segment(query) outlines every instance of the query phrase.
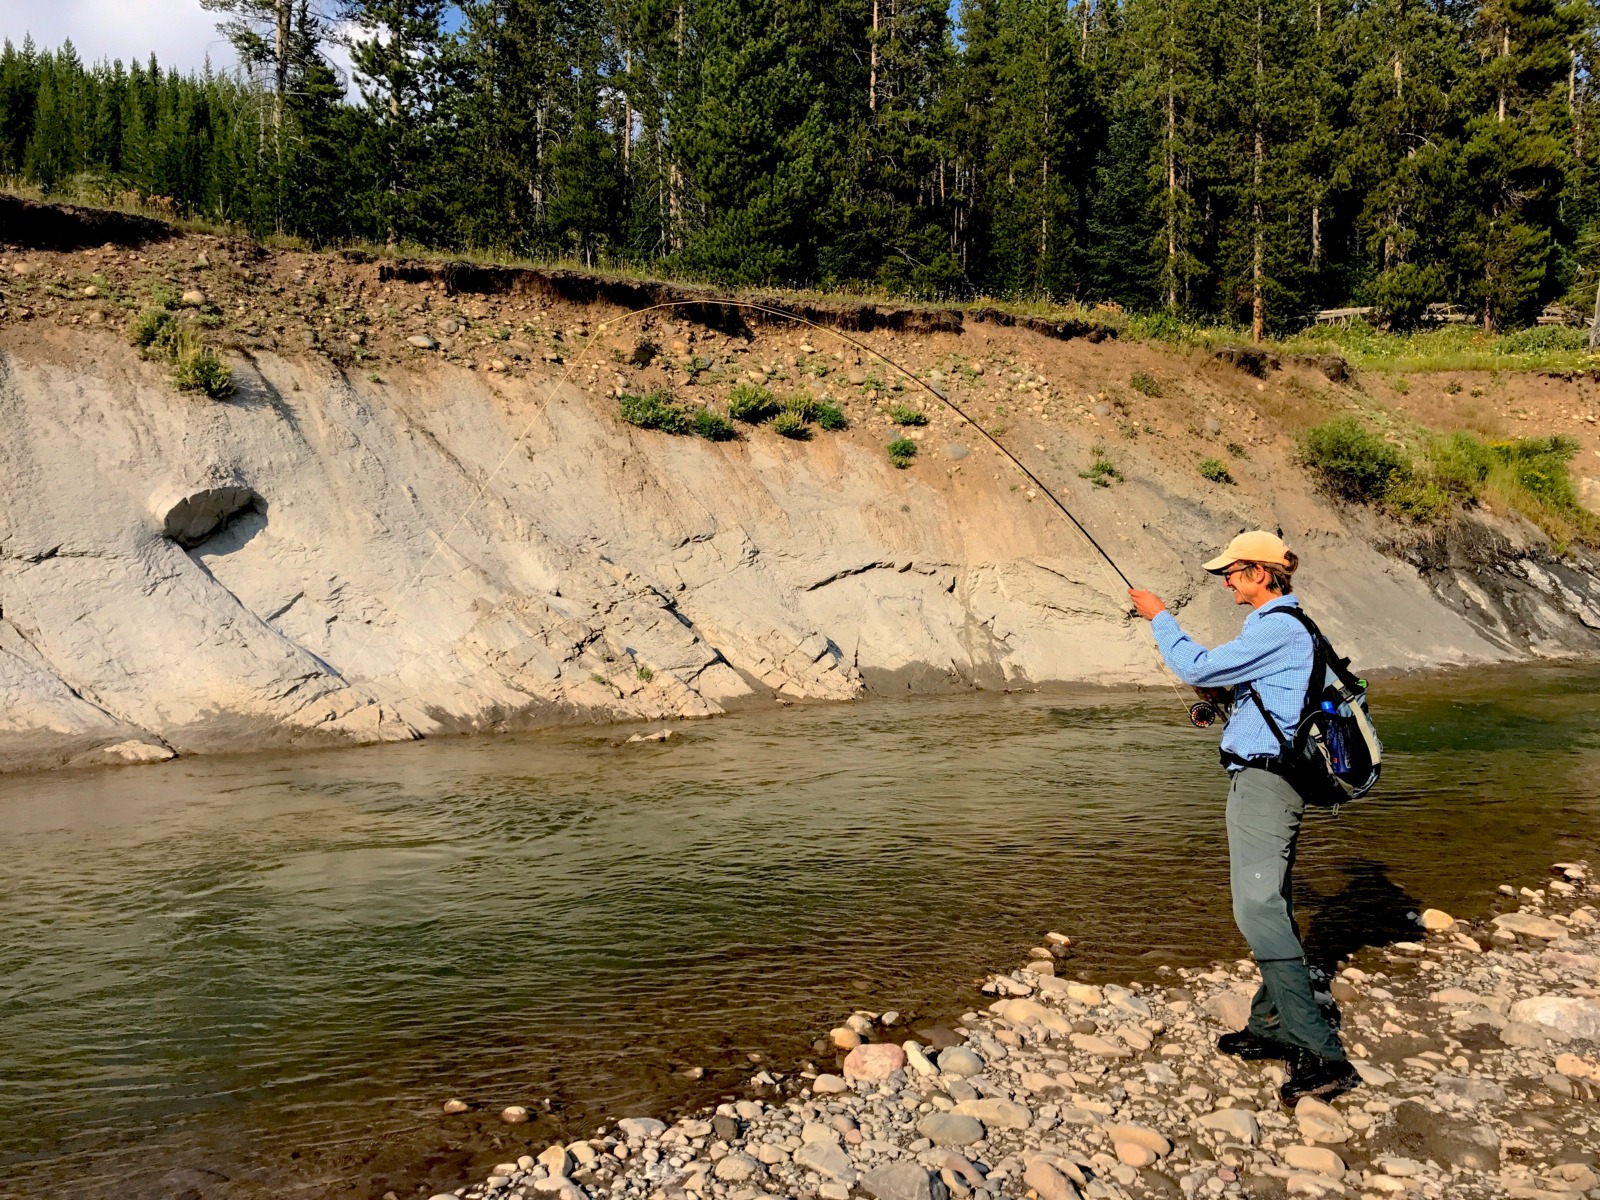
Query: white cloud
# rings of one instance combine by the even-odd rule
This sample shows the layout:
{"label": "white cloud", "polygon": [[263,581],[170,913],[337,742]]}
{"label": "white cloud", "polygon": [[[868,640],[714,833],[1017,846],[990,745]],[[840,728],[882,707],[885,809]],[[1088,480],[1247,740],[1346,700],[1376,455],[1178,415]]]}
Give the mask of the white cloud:
{"label": "white cloud", "polygon": [[[0,36],[19,44],[29,34],[38,47],[54,49],[69,37],[85,63],[114,59],[146,61],[153,51],[162,65],[186,71],[200,69],[208,60],[216,71],[232,69],[238,61],[231,45],[215,28],[224,15],[202,9],[198,0],[0,0]],[[329,46],[324,49],[338,68],[349,77],[349,57],[342,46]]]}
{"label": "white cloud", "polygon": [[208,55],[214,68],[232,67],[236,60],[231,45],[215,30],[219,15],[201,9],[198,0],[0,0],[0,33],[19,45],[24,35],[30,33],[37,46],[55,48],[70,36],[81,58],[90,63],[104,59],[145,60],[153,51],[163,64],[187,70],[203,67]]}

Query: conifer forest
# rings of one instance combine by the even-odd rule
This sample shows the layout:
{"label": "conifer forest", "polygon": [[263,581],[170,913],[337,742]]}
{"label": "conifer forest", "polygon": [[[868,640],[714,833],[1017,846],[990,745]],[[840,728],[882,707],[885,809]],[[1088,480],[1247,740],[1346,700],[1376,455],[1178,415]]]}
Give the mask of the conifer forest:
{"label": "conifer forest", "polygon": [[[739,285],[877,289],[916,298],[987,296],[1117,303],[1136,311],[1288,331],[1325,306],[1371,304],[1392,328],[1417,324],[1431,304],[1452,304],[1489,329],[1525,324],[1553,301],[1589,310],[1600,278],[1600,108],[1594,76],[1600,8],[1581,0],[960,0],[658,0],[203,0],[238,51],[239,68],[180,73],[153,61],[84,62],[73,48],[7,43],[0,59],[0,174],[50,195],[87,200],[135,196],[186,215],[324,245],[360,242],[565,259]],[[347,80],[328,53],[337,40],[355,71]]]}

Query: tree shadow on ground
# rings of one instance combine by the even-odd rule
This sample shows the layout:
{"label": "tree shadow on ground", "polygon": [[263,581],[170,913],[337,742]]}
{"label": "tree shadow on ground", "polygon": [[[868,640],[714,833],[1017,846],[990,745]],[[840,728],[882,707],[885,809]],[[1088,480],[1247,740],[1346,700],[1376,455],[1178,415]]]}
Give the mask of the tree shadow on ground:
{"label": "tree shadow on ground", "polygon": [[1345,886],[1331,895],[1319,896],[1302,883],[1296,883],[1296,907],[1312,909],[1312,916],[1305,924],[1304,944],[1307,962],[1331,973],[1337,963],[1361,949],[1417,938],[1420,929],[1410,914],[1421,910],[1421,902],[1389,878],[1387,865],[1374,860],[1360,859],[1344,865]]}

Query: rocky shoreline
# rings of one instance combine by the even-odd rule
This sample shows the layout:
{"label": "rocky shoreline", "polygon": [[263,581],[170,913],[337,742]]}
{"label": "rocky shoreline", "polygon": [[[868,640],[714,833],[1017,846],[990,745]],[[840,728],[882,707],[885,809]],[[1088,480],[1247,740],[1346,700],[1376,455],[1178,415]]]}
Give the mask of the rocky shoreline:
{"label": "rocky shoreline", "polygon": [[[1257,979],[1249,960],[1202,969],[1154,968],[1152,980],[1099,986],[1064,979],[1070,938],[1053,932],[1019,969],[983,984],[994,1003],[950,1029],[905,1030],[897,1013],[856,1012],[830,1035],[838,1070],[755,1074],[750,1095],[668,1124],[648,1117],[626,1117],[584,1139],[499,1165],[489,1178],[432,1200],[760,1200],[769,1196],[811,1200],[965,1200],[1249,1196],[1600,1199],[1600,891],[1585,862],[1563,862],[1539,888],[1501,885],[1490,917],[1467,922],[1432,909],[1416,914],[1416,938],[1362,951],[1324,982],[1364,1085],[1330,1105],[1308,1098],[1288,1113],[1278,1103],[1281,1064],[1240,1062],[1215,1052],[1216,1035],[1242,1026]],[[511,1108],[501,1118],[524,1122],[527,1111]],[[470,1107],[452,1099],[446,1113]]]}

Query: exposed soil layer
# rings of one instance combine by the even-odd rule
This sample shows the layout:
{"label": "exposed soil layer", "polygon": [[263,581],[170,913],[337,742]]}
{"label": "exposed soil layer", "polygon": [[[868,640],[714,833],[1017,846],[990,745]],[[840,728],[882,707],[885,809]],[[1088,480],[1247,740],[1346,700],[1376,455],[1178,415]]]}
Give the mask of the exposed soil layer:
{"label": "exposed soil layer", "polygon": [[180,232],[169,224],[152,218],[110,210],[38,203],[7,195],[0,195],[0,242],[31,249],[69,251],[110,244],[133,247],[177,238]]}

